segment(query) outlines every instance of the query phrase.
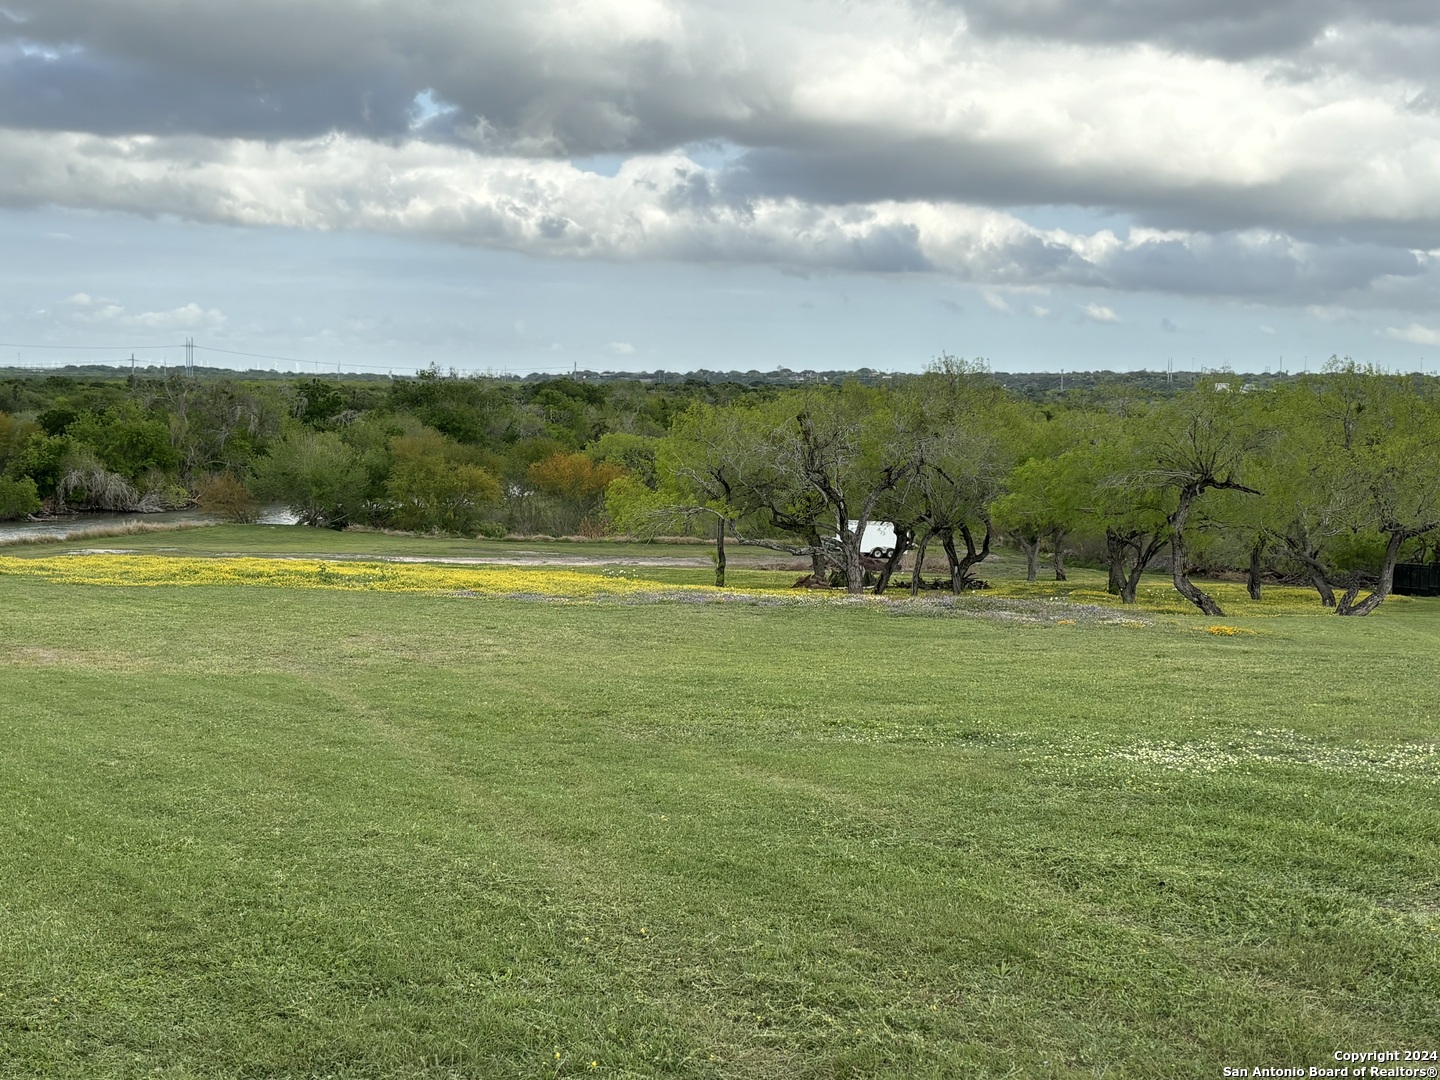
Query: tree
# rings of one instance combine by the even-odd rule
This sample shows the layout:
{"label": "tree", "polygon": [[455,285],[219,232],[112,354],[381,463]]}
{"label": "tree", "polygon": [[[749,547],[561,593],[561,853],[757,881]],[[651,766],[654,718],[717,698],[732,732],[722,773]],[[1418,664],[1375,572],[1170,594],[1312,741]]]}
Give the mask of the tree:
{"label": "tree", "polygon": [[164,420],[148,412],[137,402],[132,400],[106,409],[103,414],[87,413],[68,425],[66,433],[69,437],[92,448],[106,470],[120,475],[133,482],[150,470],[164,472],[175,469],[179,462],[179,456],[171,444],[169,428]]}
{"label": "tree", "polygon": [[1344,360],[1332,360],[1322,373],[1304,379],[1277,398],[1287,436],[1267,463],[1266,482],[1274,488],[1265,513],[1266,529],[1286,558],[1303,570],[1325,605],[1348,617],[1369,615],[1385,600],[1393,586],[1394,569],[1405,546],[1440,529],[1440,421],[1434,405],[1399,378]]}
{"label": "tree", "polygon": [[530,465],[525,473],[534,490],[556,501],[562,511],[564,523],[576,527],[582,524],[603,505],[604,494],[608,484],[625,472],[622,467],[611,462],[597,462],[583,452],[557,452]]}
{"label": "tree", "polygon": [[270,454],[256,462],[256,491],[262,498],[286,503],[304,525],[341,528],[362,514],[366,477],[357,454],[333,432],[318,432],[298,427],[291,427],[272,448]]}
{"label": "tree", "polygon": [[1037,580],[1039,547],[1042,540],[1048,538],[1053,550],[1055,580],[1064,581],[1063,547],[1065,538],[1082,520],[1081,500],[1085,489],[1080,464],[1071,452],[1055,458],[1029,460],[1012,470],[1006,482],[1008,492],[992,503],[991,512],[997,526],[1015,538],[1026,558],[1028,582]]}
{"label": "tree", "polygon": [[1186,529],[1198,500],[1208,491],[1216,490],[1260,494],[1244,482],[1244,474],[1269,438],[1245,396],[1217,386],[1213,389],[1202,387],[1155,410],[1147,420],[1147,450],[1154,463],[1149,472],[1158,483],[1173,492],[1176,500],[1166,520],[1171,549],[1173,582],[1177,590],[1208,616],[1224,616],[1218,604],[1188,578]]}
{"label": "tree", "polygon": [[[970,568],[989,557],[995,527],[989,507],[1002,494],[1004,482],[1018,453],[1014,432],[1026,430],[1026,417],[1009,402],[1003,389],[990,376],[984,362],[970,362],[942,355],[914,385],[919,414],[912,424],[921,434],[913,487],[918,543],[912,578],[912,594],[918,587],[926,548],[931,538],[939,537],[947,560],[952,591],[959,595],[968,585]],[[957,532],[966,549],[962,556],[956,546]]]}
{"label": "tree", "polygon": [[1353,507],[1356,529],[1373,532],[1384,542],[1370,594],[1359,600],[1362,584],[1352,581],[1336,605],[1337,615],[1362,616],[1372,613],[1388,596],[1393,586],[1394,571],[1404,544],[1440,529],[1440,419],[1433,405],[1410,391],[1399,379],[1348,361],[1337,361],[1326,367],[1320,401],[1329,420],[1332,438],[1339,436],[1339,455],[1345,469],[1339,483],[1343,502]]}
{"label": "tree", "polygon": [[243,481],[232,473],[218,473],[199,484],[196,498],[200,507],[208,512],[219,515],[225,521],[239,523],[253,523],[259,515],[260,505]]}
{"label": "tree", "polygon": [[1093,413],[1086,416],[1084,438],[1064,455],[1063,470],[1077,490],[1081,520],[1104,538],[1108,570],[1108,591],[1126,604],[1135,604],[1140,580],[1168,541],[1168,518],[1173,498],[1151,471],[1138,433],[1139,419],[1106,413]]}
{"label": "tree", "polygon": [[827,530],[835,539],[848,593],[859,593],[865,588],[865,576],[861,547],[864,534],[882,497],[921,467],[922,433],[914,402],[885,390],[849,383],[841,387],[798,392],[781,400],[790,407],[783,422],[771,430],[763,446],[767,457],[773,457],[777,477],[818,498],[826,513]]}
{"label": "tree", "polygon": [[34,480],[27,476],[16,479],[0,476],[0,520],[11,520],[24,517],[40,509],[42,505]]}
{"label": "tree", "polygon": [[401,528],[426,532],[440,532],[471,536],[477,531],[486,510],[499,501],[501,493],[499,481],[494,475],[477,466],[456,463],[433,457],[410,458],[402,457],[397,460],[387,483],[387,491],[393,501],[392,513],[395,521]]}
{"label": "tree", "polygon": [[[655,446],[654,473],[660,480],[659,489],[644,506],[649,522],[683,522],[686,526],[698,517],[709,518],[715,541],[715,586],[725,587],[727,566],[726,534],[743,510],[740,486],[756,447],[754,417],[734,408],[722,408],[697,402],[673,420],[669,435]],[[630,505],[640,507],[640,498],[634,498]]]}

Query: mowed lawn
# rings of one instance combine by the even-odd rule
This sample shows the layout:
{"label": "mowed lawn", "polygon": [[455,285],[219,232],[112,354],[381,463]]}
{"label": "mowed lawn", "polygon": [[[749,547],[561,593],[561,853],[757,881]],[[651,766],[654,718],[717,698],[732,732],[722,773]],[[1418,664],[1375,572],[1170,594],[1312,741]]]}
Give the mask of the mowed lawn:
{"label": "mowed lawn", "polygon": [[1057,624],[895,605],[552,601],[232,586],[104,588],[0,576],[0,1077],[79,1077],[1206,1077],[1228,1066],[1332,1065],[1334,1051],[1434,1047],[1440,1027],[1440,601],[1412,601],[1361,621],[1296,615],[1232,621],[1248,635],[1207,634],[1202,617],[1157,615],[1149,625]]}

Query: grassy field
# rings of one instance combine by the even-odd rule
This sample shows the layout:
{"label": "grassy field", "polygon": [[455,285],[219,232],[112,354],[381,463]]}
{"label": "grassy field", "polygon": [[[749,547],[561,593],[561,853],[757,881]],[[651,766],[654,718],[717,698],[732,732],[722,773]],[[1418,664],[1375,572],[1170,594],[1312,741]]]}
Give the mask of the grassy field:
{"label": "grassy field", "polygon": [[[697,588],[644,590],[644,581],[700,586],[704,567],[567,570],[616,591],[596,596],[553,574],[547,587],[453,583],[454,567],[405,568],[421,577],[345,584],[298,564],[301,583],[77,584],[85,560],[69,556],[74,571],[0,570],[0,689],[6,736],[0,766],[0,1077],[153,1077],[1210,1077],[1227,1066],[1325,1066],[1335,1051],[1434,1046],[1440,1026],[1440,685],[1440,601],[1398,603],[1363,621],[1317,616],[1302,594],[1280,592],[1213,631],[1196,613],[1086,608],[1097,578],[1029,587],[998,574],[996,595],[950,607],[738,592],[719,603]],[[306,555],[304,534],[194,530],[189,554],[247,550]],[[55,559],[60,548],[4,551]]]}

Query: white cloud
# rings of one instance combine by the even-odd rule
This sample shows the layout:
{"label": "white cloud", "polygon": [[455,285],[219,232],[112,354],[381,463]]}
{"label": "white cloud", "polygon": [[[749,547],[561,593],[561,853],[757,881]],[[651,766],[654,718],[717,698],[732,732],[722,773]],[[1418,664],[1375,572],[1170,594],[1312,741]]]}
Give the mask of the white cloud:
{"label": "white cloud", "polygon": [[122,324],[129,327],[156,330],[185,330],[216,329],[224,325],[227,320],[223,313],[216,309],[204,309],[194,302],[166,311],[151,311],[121,318]]}
{"label": "white cloud", "polygon": [[[764,190],[823,202],[841,186],[861,185],[860,201],[927,199],[989,206],[1022,202],[1111,207],[1164,217],[1182,227],[1298,225],[1440,226],[1433,193],[1440,181],[1440,113],[1428,106],[1438,89],[1426,64],[1401,65],[1407,44],[1423,62],[1438,19],[1414,6],[1390,19],[1354,5],[1288,3],[1255,19],[1154,4],[1039,3],[806,0],[732,0],[719,6],[691,0],[498,0],[466,6],[430,0],[285,0],[177,5],[145,0],[16,0],[28,47],[52,58],[43,66],[16,63],[0,89],[0,123],[20,129],[142,135],[242,136],[263,143],[310,140],[331,131],[388,142],[417,132],[495,155],[525,157],[657,153],[716,139],[754,150],[746,167]],[[1312,24],[1345,28],[1309,67],[1292,67],[1297,42],[1318,49]],[[1244,27],[1245,48],[1187,48],[1189,43]]]}
{"label": "white cloud", "polygon": [[1122,320],[1112,308],[1095,303],[1084,304],[1082,309],[1088,318],[1098,322],[1111,323],[1118,323]]}
{"label": "white cloud", "polygon": [[123,305],[114,300],[98,299],[82,292],[69,297],[62,303],[71,321],[89,325],[156,331],[214,330],[223,327],[227,321],[226,316],[217,309],[205,309],[193,302],[173,309],[129,314]]}
{"label": "white cloud", "polygon": [[630,356],[635,354],[636,350],[633,344],[626,342],[611,342],[606,346],[606,351],[614,355],[621,356]]}
{"label": "white cloud", "polygon": [[1440,332],[1417,323],[1412,323],[1404,327],[1390,327],[1385,330],[1385,336],[1395,339],[1421,345],[1434,346],[1440,346]]}
{"label": "white cloud", "polygon": [[1325,247],[1267,229],[1215,235],[1134,228],[1123,239],[1107,228],[1088,234],[1030,225],[1015,214],[959,203],[922,200],[828,204],[787,196],[738,196],[727,190],[727,166],[704,167],[682,153],[629,157],[612,176],[589,171],[566,162],[480,155],[464,147],[413,141],[391,145],[340,135],[307,142],[100,137],[0,130],[0,203],[38,202],[148,214],[157,209],[195,221],[322,230],[363,229],[407,234],[557,258],[616,261],[659,260],[775,266],[790,271],[933,272],[985,287],[981,297],[992,310],[1014,312],[1013,296],[1065,284],[1112,290],[1231,296],[1334,313],[1356,306],[1431,309],[1440,292],[1440,262],[1403,250],[1353,244]]}

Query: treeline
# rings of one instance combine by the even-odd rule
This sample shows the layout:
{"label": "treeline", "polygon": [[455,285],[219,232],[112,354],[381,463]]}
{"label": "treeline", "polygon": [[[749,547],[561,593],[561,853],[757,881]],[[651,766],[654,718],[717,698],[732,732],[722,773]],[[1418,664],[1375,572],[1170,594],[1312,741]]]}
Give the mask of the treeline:
{"label": "treeline", "polygon": [[475,535],[514,532],[562,535],[602,531],[604,487],[622,472],[650,478],[654,444],[677,415],[696,402],[718,404],[768,389],[698,382],[659,387],[634,382],[592,386],[566,378],[522,382],[444,374],[433,369],[411,379],[288,380],[199,377],[178,371],[109,378],[21,377],[0,381],[0,519],[87,510],[152,512],[198,505],[238,521],[252,518],[263,503],[288,503],[304,523],[339,528],[351,524]]}
{"label": "treeline", "polygon": [[[930,544],[944,550],[950,588],[960,593],[1002,536],[1024,551],[1033,581],[1042,544],[1052,553],[1056,577],[1064,577],[1064,553],[1080,544],[1102,552],[1111,591],[1132,604],[1142,575],[1163,559],[1178,591],[1208,615],[1224,614],[1192,577],[1197,570],[1242,569],[1255,596],[1268,576],[1299,578],[1314,586],[1320,602],[1347,616],[1369,614],[1389,594],[1398,560],[1427,558],[1440,525],[1440,412],[1434,379],[1387,374],[1346,361],[1263,389],[1220,377],[1166,397],[1110,390],[1075,392],[1062,407],[1039,407],[1002,388],[981,366],[946,357],[921,376],[895,385],[797,389],[769,399],[694,406],[678,417],[658,447],[654,481],[627,474],[611,482],[606,500],[613,523],[630,532],[670,530],[679,522],[707,521],[717,543],[717,581],[723,581],[725,541],[774,547],[813,558],[816,577],[833,572],[850,592],[883,591],[907,562],[919,569]],[[893,522],[897,542],[881,559],[862,548],[866,526],[875,521]],[[910,589],[922,587],[921,574],[911,569]]]}
{"label": "treeline", "polygon": [[[950,568],[944,586],[960,592],[1002,538],[1022,550],[1033,578],[1043,550],[1061,577],[1067,552],[1090,552],[1109,568],[1110,589],[1131,603],[1144,572],[1166,565],[1177,589],[1206,613],[1221,612],[1191,576],[1222,569],[1243,572],[1253,592],[1277,576],[1313,584],[1320,601],[1344,614],[1366,614],[1388,594],[1398,560],[1430,558],[1440,526],[1440,416],[1434,379],[1394,375],[1338,360],[1319,373],[1249,382],[1218,374],[1179,390],[1168,380],[1087,380],[1058,398],[1043,379],[1045,401],[1006,386],[981,364],[943,357],[921,376],[788,387],[693,379],[677,383],[464,377],[432,370],[404,380],[255,380],[143,374],[125,378],[22,378],[0,381],[0,517],[89,509],[154,511],[197,504],[234,520],[252,519],[262,502],[285,502],[308,525],[339,527],[353,524],[468,535],[704,532],[716,540],[717,580],[723,583],[726,542],[760,545],[811,558],[815,578],[882,592],[938,547]],[[867,523],[893,522],[897,543],[882,558],[861,549]],[[906,582],[913,591],[928,585],[912,569]]]}

